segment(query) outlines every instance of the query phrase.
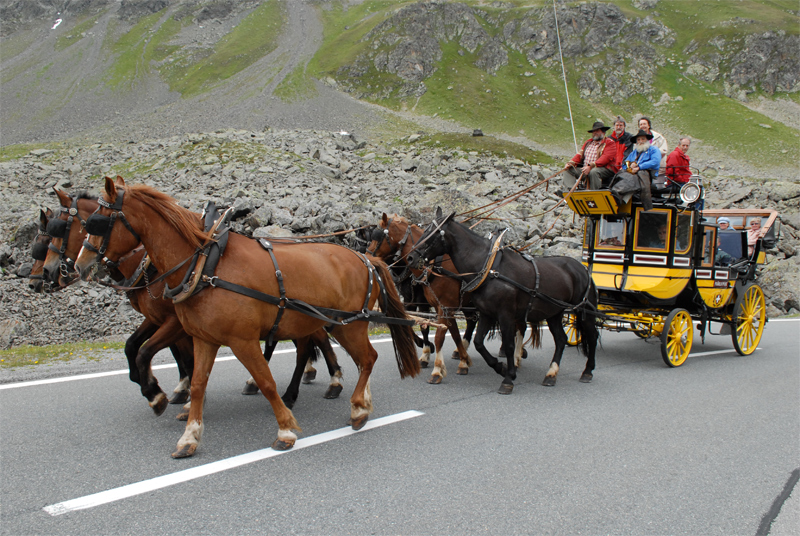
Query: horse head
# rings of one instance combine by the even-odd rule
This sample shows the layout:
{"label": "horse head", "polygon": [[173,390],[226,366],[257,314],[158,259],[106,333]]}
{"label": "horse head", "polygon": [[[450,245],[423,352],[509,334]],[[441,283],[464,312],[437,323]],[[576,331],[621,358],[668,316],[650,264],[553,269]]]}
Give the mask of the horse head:
{"label": "horse head", "polygon": [[422,269],[427,261],[441,255],[447,254],[447,245],[445,239],[448,224],[452,221],[455,213],[451,213],[445,217],[442,212],[441,207],[437,207],[436,215],[410,253],[406,256],[406,260],[409,266]]}
{"label": "horse head", "polygon": [[61,190],[53,188],[60,202],[60,210],[48,222],[46,232],[51,238],[43,268],[43,275],[46,280],[63,288],[73,279],[72,275],[74,270],[73,261],[76,257],[85,234],[85,219],[96,208],[96,202],[92,196],[85,192],[80,192],[73,197]]}
{"label": "horse head", "polygon": [[47,255],[49,245],[51,242],[51,237],[46,231],[49,220],[54,214],[51,209],[47,208],[46,211],[40,209],[39,223],[36,236],[33,240],[31,246],[31,256],[34,260],[29,279],[29,287],[33,290],[38,293],[42,292],[44,287],[43,282],[43,272],[44,262]]}
{"label": "horse head", "polygon": [[410,227],[408,220],[396,214],[389,216],[384,212],[378,226],[373,231],[370,243],[367,249],[368,254],[384,259],[388,258],[391,254],[398,254],[405,244]]}

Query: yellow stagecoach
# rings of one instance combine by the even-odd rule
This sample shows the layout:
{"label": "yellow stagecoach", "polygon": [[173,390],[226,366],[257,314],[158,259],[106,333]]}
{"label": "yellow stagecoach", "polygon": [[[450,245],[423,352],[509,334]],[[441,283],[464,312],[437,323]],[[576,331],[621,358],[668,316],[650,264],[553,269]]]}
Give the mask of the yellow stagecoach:
{"label": "yellow stagecoach", "polygon": [[[743,356],[753,353],[760,341],[767,319],[764,292],[758,284],[758,266],[765,262],[765,250],[773,247],[779,235],[779,220],[777,211],[761,209],[702,210],[703,185],[700,177],[695,175],[679,192],[654,192],[653,208],[647,211],[635,198],[620,206],[608,190],[579,190],[567,195],[567,203],[576,213],[585,217],[582,261],[591,274],[599,293],[599,323],[607,330],[632,332],[641,338],[660,337],[663,361],[672,368],[682,365],[691,352],[695,322],[703,340],[706,333],[731,335],[735,350]],[[748,246],[748,229],[753,219],[761,220],[761,235],[752,247]],[[565,321],[571,344],[578,344],[568,317]],[[731,222],[728,229],[722,231],[717,223],[724,216]]]}

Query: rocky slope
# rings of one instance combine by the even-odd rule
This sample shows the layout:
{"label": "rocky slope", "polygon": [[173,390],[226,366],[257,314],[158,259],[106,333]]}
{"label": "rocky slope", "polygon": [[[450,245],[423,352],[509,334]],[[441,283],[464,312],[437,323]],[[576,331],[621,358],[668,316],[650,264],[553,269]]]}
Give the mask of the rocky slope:
{"label": "rocky slope", "polygon": [[[24,278],[30,270],[29,244],[35,234],[39,206],[54,206],[53,185],[72,191],[100,187],[102,175],[122,174],[129,182],[144,182],[172,195],[188,208],[199,211],[208,199],[235,207],[235,230],[253,236],[292,236],[340,231],[379,221],[380,213],[399,213],[421,224],[428,222],[436,206],[460,211],[502,198],[554,173],[558,167],[484,153],[438,147],[422,134],[393,143],[373,143],[348,134],[301,130],[225,131],[203,134],[191,134],[138,143],[110,143],[32,151],[17,159],[0,163],[0,253],[0,347],[23,344],[45,344],[82,340],[124,340],[141,320],[122,295],[96,285],[80,284],[51,295],[31,293]],[[777,249],[770,251],[762,279],[772,316],[800,311],[800,184],[775,181],[766,182],[719,176],[708,181],[708,206],[718,208],[745,207],[770,207],[780,209],[784,226]],[[580,255],[581,220],[568,211],[552,210],[558,199],[541,187],[494,214],[511,227],[507,242],[519,246],[533,242],[530,252],[540,255]],[[495,224],[487,221],[476,229],[487,233]]]}

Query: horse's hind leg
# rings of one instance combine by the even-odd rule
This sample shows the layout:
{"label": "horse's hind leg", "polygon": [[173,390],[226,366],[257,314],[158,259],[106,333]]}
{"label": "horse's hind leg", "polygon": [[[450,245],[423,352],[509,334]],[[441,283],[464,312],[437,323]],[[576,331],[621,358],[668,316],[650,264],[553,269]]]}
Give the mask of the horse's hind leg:
{"label": "horse's hind leg", "polygon": [[345,326],[338,326],[330,332],[353,359],[359,371],[359,377],[351,399],[351,416],[348,422],[355,430],[361,429],[366,423],[373,409],[370,385],[370,376],[378,354],[370,343],[368,335],[368,324],[364,322],[355,322]]}
{"label": "horse's hind leg", "polygon": [[560,362],[568,340],[562,324],[562,314],[560,313],[547,319],[548,327],[553,337],[555,344],[555,352],[549,369],[543,381],[542,385],[547,386],[555,386],[558,373],[560,369]]}
{"label": "horse's hind leg", "polygon": [[456,346],[455,354],[457,354],[460,360],[457,372],[458,375],[467,375],[472,364],[471,358],[467,352],[465,344],[461,337],[458,327],[456,319],[451,317],[444,320]]}
{"label": "horse's hind leg", "polygon": [[299,392],[299,386],[304,372],[305,364],[310,362],[311,354],[314,350],[310,343],[308,337],[304,337],[293,341],[296,348],[296,365],[289,385],[283,396],[281,397],[284,403],[288,408],[292,408],[297,399]]}
{"label": "horse's hind leg", "polygon": [[582,330],[581,335],[581,348],[586,355],[587,361],[585,369],[581,376],[579,381],[583,383],[590,383],[593,378],[593,371],[595,367],[596,349],[598,337],[598,332],[594,315],[584,312],[581,321]]}
{"label": "horse's hind leg", "polygon": [[422,336],[421,337],[414,336],[415,340],[420,339],[418,346],[422,347],[422,356],[420,359],[420,366],[423,368],[427,368],[429,363],[431,353],[435,348],[435,344],[432,344],[429,340],[429,333],[430,327],[427,325],[423,325],[420,329]]}
{"label": "horse's hind leg", "polygon": [[[428,382],[430,384],[440,384],[447,374],[446,366],[442,354],[441,350],[443,346],[447,328],[437,328],[434,341],[435,345],[435,355],[434,368]],[[438,320],[442,321],[441,315]]]}
{"label": "horse's hind leg", "polygon": [[[467,353],[472,339],[475,328],[477,324],[477,320],[475,316],[466,316],[466,325],[464,335],[462,339],[462,345],[464,353]],[[463,360],[458,348],[453,351],[452,358],[455,359],[459,359]],[[467,358],[469,359],[468,353]]]}

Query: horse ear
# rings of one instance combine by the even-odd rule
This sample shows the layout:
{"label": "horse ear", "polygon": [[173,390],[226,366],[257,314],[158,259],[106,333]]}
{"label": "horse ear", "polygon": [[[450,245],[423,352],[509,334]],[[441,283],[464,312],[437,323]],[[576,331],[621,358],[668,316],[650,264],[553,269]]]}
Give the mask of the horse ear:
{"label": "horse ear", "polygon": [[454,217],[456,213],[455,212],[451,212],[447,217],[442,223],[445,223],[452,220]]}
{"label": "horse ear", "polygon": [[122,176],[121,175],[117,175],[116,178],[116,185],[122,187],[126,186],[125,185],[125,182]]}
{"label": "horse ear", "polygon": [[386,213],[383,213],[382,216],[382,221],[384,224],[388,224],[388,217]]}
{"label": "horse ear", "polygon": [[40,209],[40,220],[42,227],[46,227],[49,220],[48,216],[45,212],[45,211]]}
{"label": "horse ear", "polygon": [[72,200],[70,196],[64,191],[59,189],[54,186],[53,189],[59,199],[61,206],[68,208],[71,206]]}
{"label": "horse ear", "polygon": [[116,202],[117,192],[115,184],[113,180],[109,177],[105,177],[105,191],[108,197],[109,202],[114,203]]}
{"label": "horse ear", "polygon": [[435,219],[439,220],[440,219],[443,217],[443,213],[441,207],[439,206],[436,211]]}
{"label": "horse ear", "polygon": [[45,214],[47,218],[52,218],[54,215],[53,211],[48,207],[47,207],[45,211]]}

